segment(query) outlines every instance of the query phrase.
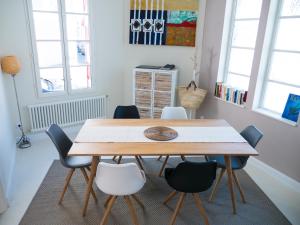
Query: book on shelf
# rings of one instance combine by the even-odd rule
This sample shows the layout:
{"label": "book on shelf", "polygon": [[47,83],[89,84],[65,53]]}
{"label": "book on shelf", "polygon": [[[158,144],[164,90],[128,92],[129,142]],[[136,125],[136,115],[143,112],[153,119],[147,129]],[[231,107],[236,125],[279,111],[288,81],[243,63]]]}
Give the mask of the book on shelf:
{"label": "book on shelf", "polygon": [[282,117],[283,118],[296,122],[298,122],[298,120],[300,109],[300,96],[298,95],[293,94],[289,94]]}
{"label": "book on shelf", "polygon": [[245,103],[247,99],[247,93],[249,92],[235,88],[222,82],[216,82],[215,89],[215,94],[214,92],[215,97],[222,99],[222,100],[230,102],[236,104],[241,105],[245,104]]}

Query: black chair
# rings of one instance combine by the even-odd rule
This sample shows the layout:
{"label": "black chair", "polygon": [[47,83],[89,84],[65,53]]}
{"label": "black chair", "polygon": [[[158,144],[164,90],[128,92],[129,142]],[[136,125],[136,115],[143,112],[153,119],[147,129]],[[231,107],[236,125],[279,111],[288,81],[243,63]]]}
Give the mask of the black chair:
{"label": "black chair", "polygon": [[[140,119],[140,115],[138,109],[135,105],[131,105],[129,106],[117,106],[115,110],[113,118],[116,119]],[[143,166],[140,160],[141,158],[142,160],[141,156],[137,155],[135,155],[136,160],[138,163],[139,167],[143,170],[144,170]],[[117,162],[118,164],[121,162],[122,158],[122,156],[119,156],[119,158]],[[114,156],[113,159],[115,161],[117,156]]]}
{"label": "black chair", "polygon": [[[90,166],[92,161],[92,157],[86,156],[68,156],[68,153],[73,144],[72,142],[60,127],[56,124],[52,124],[48,129],[46,132],[56,147],[57,150],[59,154],[60,160],[63,166],[70,169],[65,182],[64,188],[59,200],[59,204],[61,204],[65,193],[75,169],[80,169],[83,175],[86,182],[87,184],[89,179],[87,173],[85,169],[86,169],[90,171],[89,165]],[[92,195],[95,201],[97,202],[96,194],[95,193],[93,189],[92,190]]]}
{"label": "black chair", "polygon": [[[237,170],[244,168],[246,164],[249,157],[250,156],[232,156],[231,159],[232,172],[235,184],[236,184],[239,190],[243,203],[245,203],[245,196],[240,184],[237,176],[235,172]],[[263,136],[262,132],[258,130],[255,126],[251,125],[247,127],[240,133],[243,138],[244,138],[254,149],[256,146]],[[205,157],[207,161],[214,161],[217,163],[217,167],[222,169],[217,179],[213,189],[209,198],[210,203],[212,201],[215,195],[220,182],[226,170],[226,165],[223,156],[207,156]]]}
{"label": "black chair", "polygon": [[208,190],[212,185],[216,177],[217,162],[192,162],[186,161],[181,163],[175,168],[165,168],[165,178],[167,182],[175,191],[171,192],[167,197],[163,203],[165,204],[171,200],[178,192],[180,192],[180,196],[171,220],[169,224],[172,225],[175,223],[176,218],[183,203],[183,201],[187,193],[192,193],[200,213],[204,219],[205,224],[208,225],[209,221],[201,200],[198,193]]}

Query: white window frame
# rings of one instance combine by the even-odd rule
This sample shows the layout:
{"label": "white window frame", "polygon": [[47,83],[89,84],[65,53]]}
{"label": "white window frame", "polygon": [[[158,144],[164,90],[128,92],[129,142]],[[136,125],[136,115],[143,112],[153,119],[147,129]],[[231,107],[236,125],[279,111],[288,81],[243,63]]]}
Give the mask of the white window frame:
{"label": "white window frame", "polygon": [[[281,114],[270,109],[263,107],[263,103],[266,93],[266,87],[269,81],[277,84],[281,84],[289,86],[294,87],[300,88],[300,85],[294,85],[290,84],[280,81],[269,79],[269,75],[270,71],[271,63],[273,59],[273,53],[276,52],[283,52],[296,53],[300,54],[300,51],[282,50],[275,49],[275,43],[278,32],[279,24],[280,21],[282,8],[283,4],[283,0],[276,0],[276,7],[274,16],[272,18],[268,18],[268,20],[273,20],[273,22],[270,26],[270,37],[268,41],[265,40],[266,44],[269,45],[268,50],[267,48],[267,53],[264,57],[266,58],[262,70],[263,77],[260,92],[254,94],[259,94],[258,103],[254,108],[254,110],[258,110],[267,112],[268,113],[274,117],[281,116]],[[282,18],[300,18],[300,16],[285,16]]]}
{"label": "white window frame", "polygon": [[[226,5],[225,14],[224,25],[222,37],[222,44],[220,58],[217,82],[220,82],[227,83],[229,73],[239,76],[240,76],[249,78],[248,90],[249,88],[249,86],[252,72],[253,62],[254,62],[255,50],[256,43],[254,47],[233,46],[233,40],[234,26],[236,21],[246,21],[255,20],[259,22],[260,24],[260,18],[249,18],[235,19],[237,7],[237,0],[229,0],[231,1],[227,1]],[[233,48],[238,49],[244,49],[253,50],[253,57],[251,69],[249,75],[233,72],[229,71],[229,65],[231,53]],[[256,41],[257,43],[257,35],[259,34],[256,34]],[[258,30],[259,28],[259,23],[258,25]]]}
{"label": "white window frame", "polygon": [[[51,11],[41,10],[40,12],[47,13],[54,13],[58,14],[59,19],[60,35],[61,40],[38,40],[41,41],[61,41],[62,57],[62,63],[61,67],[63,68],[64,87],[64,91],[58,91],[43,93],[41,85],[40,68],[59,68],[57,67],[39,67],[37,50],[34,23],[33,12],[39,12],[38,10],[33,10],[32,4],[32,0],[24,0],[26,5],[27,17],[29,22],[28,24],[30,32],[31,46],[36,87],[38,97],[48,97],[69,95],[78,94],[90,93],[95,91],[94,78],[94,52],[93,48],[94,44],[92,25],[92,0],[88,1],[88,13],[81,13],[65,12],[65,0],[56,0],[57,2],[58,11]],[[72,89],[71,81],[69,60],[68,49],[68,42],[73,40],[67,40],[66,19],[66,14],[83,15],[87,15],[88,17],[89,40],[82,40],[89,43],[90,57],[90,61],[89,68],[90,66],[91,88]],[[82,64],[78,66],[85,66]]]}

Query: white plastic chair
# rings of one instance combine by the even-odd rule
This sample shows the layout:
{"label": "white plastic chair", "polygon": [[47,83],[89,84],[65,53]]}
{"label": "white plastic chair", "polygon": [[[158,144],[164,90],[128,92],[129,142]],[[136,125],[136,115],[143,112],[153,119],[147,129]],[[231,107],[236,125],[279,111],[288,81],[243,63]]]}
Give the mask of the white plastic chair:
{"label": "white plastic chair", "polygon": [[[161,115],[161,119],[169,120],[172,119],[188,119],[188,117],[186,111],[183,107],[164,107]],[[159,177],[160,175],[161,177],[164,170],[164,169],[169,158],[169,155],[167,155],[159,173]],[[184,155],[181,155],[182,160],[186,160],[185,159]],[[163,156],[159,156],[158,160],[160,160],[162,157]]]}
{"label": "white plastic chair", "polygon": [[188,119],[188,117],[186,111],[183,107],[164,107],[161,115],[161,119],[167,119],[165,120],[176,119]]}
{"label": "white plastic chair", "polygon": [[145,185],[146,179],[144,171],[140,170],[138,166],[134,163],[116,164],[112,164],[101,162],[98,165],[97,171],[95,179],[95,183],[100,190],[109,195],[109,196],[105,203],[106,209],[103,217],[100,224],[102,225],[106,224],[109,214],[114,203],[118,196],[123,196],[129,208],[133,223],[133,224],[138,225],[137,216],[130,198],[131,196],[139,204],[144,208],[142,203],[134,194],[138,192]]}

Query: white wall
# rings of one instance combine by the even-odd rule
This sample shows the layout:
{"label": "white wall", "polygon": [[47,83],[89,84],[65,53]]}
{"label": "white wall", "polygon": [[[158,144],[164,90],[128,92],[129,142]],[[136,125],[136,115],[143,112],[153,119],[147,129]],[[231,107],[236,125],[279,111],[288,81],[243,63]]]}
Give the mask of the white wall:
{"label": "white wall", "polygon": [[3,186],[6,197],[10,197],[9,192],[14,165],[15,159],[16,148],[15,141],[12,128],[11,117],[10,119],[8,104],[4,90],[4,81],[3,83],[4,78],[0,69],[0,127],[0,180]]}
{"label": "white wall", "polygon": [[[159,65],[163,65],[168,63],[177,65],[179,69],[179,84],[185,84],[191,80],[192,76],[193,64],[190,58],[194,55],[195,48],[191,47],[149,46],[139,46],[129,45],[129,0],[124,1],[116,0],[93,0],[91,26],[94,33],[94,44],[95,60],[94,64],[95,68],[95,92],[80,95],[66,96],[51,98],[38,98],[35,87],[35,77],[33,69],[27,19],[25,11],[25,0],[0,0],[0,13],[1,17],[0,22],[1,31],[0,42],[1,55],[14,54],[19,57],[22,65],[22,69],[20,73],[16,78],[17,86],[20,97],[21,107],[25,130],[29,132],[29,123],[28,112],[26,106],[30,104],[34,104],[100,94],[108,94],[110,101],[110,115],[117,104],[132,104],[132,69],[139,64]],[[6,82],[7,91],[10,101],[14,102],[12,87],[10,82]],[[12,106],[13,117],[17,124],[16,106]],[[204,21],[202,18],[199,21],[200,28]],[[201,39],[201,28],[197,37]],[[200,10],[204,10],[203,6]],[[201,0],[201,3],[206,1]]]}
{"label": "white wall", "polygon": [[[250,124],[254,124],[263,131],[264,137],[257,147],[259,154],[258,159],[268,164],[274,168],[299,181],[300,181],[300,166],[299,162],[300,156],[300,128],[292,126],[252,111],[252,104],[255,87],[255,82],[257,74],[251,74],[253,78],[249,88],[249,98],[245,109],[228,103],[223,102],[213,97],[214,87],[217,77],[221,43],[225,6],[226,0],[209,0],[207,3],[202,57],[201,68],[201,76],[200,85],[209,89],[210,95],[206,100],[199,111],[198,116],[203,115],[208,118],[224,118],[232,125],[239,130]],[[258,59],[253,65],[253,70],[258,72],[259,63]],[[258,40],[262,38],[262,32],[259,32]]]}
{"label": "white wall", "polygon": [[[140,65],[156,65],[175,64],[179,70],[178,85],[185,85],[192,80],[193,68],[194,65],[191,59],[194,55],[195,51],[194,47],[166,46],[155,46],[133,45],[128,44],[129,42],[129,20],[130,0],[126,0],[124,4],[123,15],[124,13],[124,19],[123,26],[125,30],[123,33],[124,35],[124,77],[125,81],[124,83],[125,87],[124,98],[124,103],[128,104],[132,103],[132,70],[135,66]],[[198,21],[197,34],[197,44],[200,51],[203,44],[201,44],[203,27],[204,23],[205,5],[205,0],[200,0],[200,5]]]}

